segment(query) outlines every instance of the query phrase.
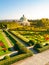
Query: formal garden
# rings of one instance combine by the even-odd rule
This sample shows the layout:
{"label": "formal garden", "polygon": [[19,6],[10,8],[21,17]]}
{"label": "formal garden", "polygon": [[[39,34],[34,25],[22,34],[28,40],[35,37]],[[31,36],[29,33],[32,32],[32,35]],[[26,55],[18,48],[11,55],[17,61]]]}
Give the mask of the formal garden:
{"label": "formal garden", "polygon": [[[14,51],[18,51],[18,53],[13,55],[6,55],[5,51],[6,53],[7,50],[11,52],[11,48],[8,47],[7,42],[5,42],[7,40],[4,40],[4,42],[5,43],[1,42],[0,43],[1,48],[4,53],[3,55],[5,55],[1,60],[0,58],[0,65],[9,65],[17,61],[25,58],[33,55],[33,52],[31,50],[27,49],[25,45],[23,44],[18,40],[11,34],[7,31],[3,30],[2,32],[6,35],[6,38],[7,36],[9,41],[10,39],[12,46],[13,44]],[[2,41],[2,39],[0,40]],[[2,38],[3,38],[3,37],[2,36]],[[1,51],[1,53],[2,53],[2,52]],[[8,54],[8,53],[7,52],[7,54]]]}
{"label": "formal garden", "polygon": [[[24,59],[24,58],[32,56],[34,53],[34,51],[33,51],[34,49],[37,53],[44,51],[48,49],[49,49],[49,34],[47,33],[46,35],[46,32],[41,32],[43,33],[39,32],[27,31],[15,31],[17,30],[13,31],[15,30],[9,31],[11,30],[5,31],[7,30],[4,30],[0,31],[0,56],[6,55],[1,59],[0,60],[0,65],[9,65],[17,61]],[[11,47],[8,47],[11,45],[8,45],[8,43],[6,39],[4,37],[2,33],[4,33],[10,42],[10,44],[11,44],[13,49],[14,49],[12,52]],[[17,51],[17,54],[7,55],[8,54],[9,54],[14,51]],[[28,47],[32,48],[33,50],[29,49],[27,49]]]}
{"label": "formal garden", "polygon": [[[17,36],[17,37],[26,42],[28,42],[25,44],[28,44],[30,46],[34,45],[33,49],[37,51],[37,52],[41,52],[45,50],[49,49],[49,33],[44,31],[43,32],[39,32],[27,31],[13,31],[11,32]],[[25,39],[26,39],[26,40],[25,41]],[[30,41],[27,41],[28,40]]]}
{"label": "formal garden", "polygon": [[45,42],[49,42],[49,33],[45,32],[40,32],[28,31],[17,31],[15,32],[21,34],[21,35],[29,40],[32,40],[35,44],[38,43],[44,44]]}

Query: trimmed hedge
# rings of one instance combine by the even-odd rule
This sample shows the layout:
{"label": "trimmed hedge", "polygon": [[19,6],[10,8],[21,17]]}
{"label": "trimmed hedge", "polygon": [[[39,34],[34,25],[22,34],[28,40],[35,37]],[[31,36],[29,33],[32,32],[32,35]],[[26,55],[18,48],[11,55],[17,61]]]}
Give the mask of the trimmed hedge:
{"label": "trimmed hedge", "polygon": [[29,42],[29,40],[18,33],[17,33],[14,31],[10,32],[12,31],[9,31],[11,34],[18,38],[24,42],[25,42],[25,44],[30,46],[34,44],[33,41],[30,40]]}
{"label": "trimmed hedge", "polygon": [[34,49],[37,48],[42,48],[43,47],[42,44],[38,43],[36,43],[34,47]]}
{"label": "trimmed hedge", "polygon": [[13,63],[23,59],[28,57],[31,56],[28,52],[27,54],[21,54],[17,56],[12,57],[8,59],[1,61],[0,60],[0,65],[9,65]]}
{"label": "trimmed hedge", "polygon": [[28,43],[30,44],[30,46],[34,45],[34,43],[31,39]]}
{"label": "trimmed hedge", "polygon": [[48,49],[49,49],[49,45],[48,45],[41,47],[40,46],[38,47],[36,46],[37,44],[34,46],[34,50],[36,50],[38,52],[42,52]]}
{"label": "trimmed hedge", "polygon": [[[33,54],[33,52],[25,47],[21,42],[17,41],[15,46],[17,47],[18,47],[19,51],[19,52],[24,53],[29,53]],[[16,46],[16,45],[17,45],[18,46]]]}
{"label": "trimmed hedge", "polygon": [[30,41],[29,40],[18,33],[14,32],[16,31],[11,31],[13,32],[9,31],[10,32],[12,33],[21,39],[26,42]]}
{"label": "trimmed hedge", "polygon": [[38,52],[42,52],[48,49],[49,49],[49,45],[47,46],[42,47],[44,48],[38,48]]}
{"label": "trimmed hedge", "polygon": [[9,56],[5,56],[4,59],[9,59],[11,57]]}

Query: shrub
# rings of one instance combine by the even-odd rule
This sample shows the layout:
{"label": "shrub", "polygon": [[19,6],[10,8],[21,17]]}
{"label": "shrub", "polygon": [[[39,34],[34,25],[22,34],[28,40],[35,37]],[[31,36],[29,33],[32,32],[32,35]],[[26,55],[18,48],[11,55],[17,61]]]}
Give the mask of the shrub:
{"label": "shrub", "polygon": [[49,45],[46,45],[48,46],[44,46],[43,48],[38,48],[38,52],[41,52],[46,50],[49,49]]}
{"label": "shrub", "polygon": [[11,51],[11,48],[9,46],[8,50]]}
{"label": "shrub", "polygon": [[44,46],[45,46],[49,45],[47,42]]}
{"label": "shrub", "polygon": [[49,49],[49,45],[45,45],[47,46],[44,46],[40,48],[34,48],[37,52],[41,52],[46,50]]}
{"label": "shrub", "polygon": [[34,43],[31,39],[28,43],[31,45],[34,45]]}
{"label": "shrub", "polygon": [[31,56],[31,55],[27,53],[28,54],[21,54],[17,56],[6,59],[2,61],[0,61],[0,65],[9,65],[13,63],[23,59],[27,57]]}
{"label": "shrub", "polygon": [[34,49],[38,48],[42,48],[42,45],[40,43],[36,43],[38,44],[35,44]]}
{"label": "shrub", "polygon": [[[24,53],[29,53],[33,54],[31,50],[27,49],[23,44],[18,41],[17,41],[15,46],[17,47],[19,51],[19,52]],[[17,45],[18,46],[16,46],[16,45]]]}
{"label": "shrub", "polygon": [[29,40],[18,33],[14,32],[16,31],[13,32],[9,31],[11,34],[18,38],[24,42],[25,42],[25,44],[30,46],[30,45],[29,42],[28,44]]}
{"label": "shrub", "polygon": [[4,59],[9,59],[11,57],[9,56],[5,56]]}

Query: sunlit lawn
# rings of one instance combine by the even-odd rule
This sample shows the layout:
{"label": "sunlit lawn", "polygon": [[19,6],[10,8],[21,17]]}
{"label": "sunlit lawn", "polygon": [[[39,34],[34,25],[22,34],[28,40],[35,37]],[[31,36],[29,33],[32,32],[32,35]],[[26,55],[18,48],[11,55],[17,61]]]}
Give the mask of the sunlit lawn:
{"label": "sunlit lawn", "polygon": [[7,42],[2,34],[1,30],[0,33],[0,42],[1,40],[4,44],[6,49],[7,47],[7,50],[5,51],[3,51],[1,45],[0,48],[0,56],[10,52],[8,49],[9,47]]}

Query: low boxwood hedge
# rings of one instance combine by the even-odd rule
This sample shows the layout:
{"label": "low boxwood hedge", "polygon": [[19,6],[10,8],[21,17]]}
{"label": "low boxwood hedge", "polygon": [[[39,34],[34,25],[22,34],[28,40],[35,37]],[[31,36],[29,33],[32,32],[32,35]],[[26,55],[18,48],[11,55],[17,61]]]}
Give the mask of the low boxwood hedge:
{"label": "low boxwood hedge", "polygon": [[29,42],[30,46],[34,45],[34,42],[31,40],[29,40],[28,44]]}
{"label": "low boxwood hedge", "polygon": [[10,32],[12,31],[8,31],[11,33],[14,35],[15,35],[21,39],[26,42],[30,41],[29,40],[18,33],[17,33],[14,31]]}
{"label": "low boxwood hedge", "polygon": [[[17,41],[15,46],[20,50],[19,51],[19,52],[24,53],[29,53],[33,54],[33,52],[25,47],[21,42]],[[17,45],[18,46],[16,46],[16,45]]]}
{"label": "low boxwood hedge", "polygon": [[30,53],[26,53],[28,54],[21,54],[17,56],[12,57],[5,60],[0,61],[0,65],[11,65],[13,63],[23,59],[31,56]]}
{"label": "low boxwood hedge", "polygon": [[39,43],[36,43],[33,48],[35,49],[44,47]]}
{"label": "low boxwood hedge", "polygon": [[35,45],[34,49],[38,52],[41,52],[46,50],[49,49],[49,45],[48,45],[41,47],[36,47]]}
{"label": "low boxwood hedge", "polygon": [[38,48],[38,52],[42,52],[48,49],[49,49],[49,45],[46,45],[48,46],[44,46],[43,48]]}
{"label": "low boxwood hedge", "polygon": [[24,42],[25,42],[25,44],[29,46],[33,44],[31,43],[33,42],[29,43],[29,40],[18,33],[17,34],[14,30],[13,32],[9,31],[11,34],[18,38]]}
{"label": "low boxwood hedge", "polygon": [[4,59],[9,59],[11,57],[9,56],[5,56]]}

